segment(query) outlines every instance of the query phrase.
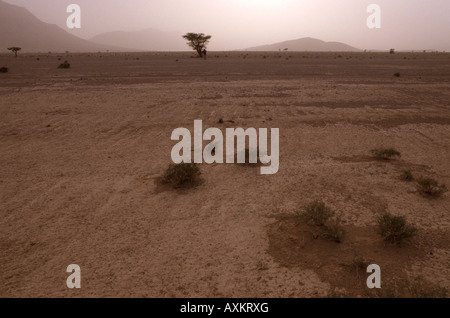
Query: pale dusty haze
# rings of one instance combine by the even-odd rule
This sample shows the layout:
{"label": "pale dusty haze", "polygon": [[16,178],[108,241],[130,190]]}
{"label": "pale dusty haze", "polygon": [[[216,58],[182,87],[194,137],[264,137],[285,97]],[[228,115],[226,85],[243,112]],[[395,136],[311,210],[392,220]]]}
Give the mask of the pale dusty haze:
{"label": "pale dusty haze", "polygon": [[[153,0],[32,0],[5,0],[5,2],[25,7],[42,21],[55,24],[80,37],[87,39],[105,32],[118,31],[131,31],[152,28],[164,31],[173,31],[182,34],[188,32],[201,32],[213,35],[213,40],[210,45],[211,50],[228,50],[239,49],[306,37],[312,37],[327,41],[339,41],[360,49],[378,49],[385,50],[391,48],[411,50],[429,49],[450,50],[450,1],[446,0],[425,1],[421,0],[348,0],[344,1],[324,0]],[[82,29],[69,30],[66,25],[67,16],[66,9],[71,2],[81,6],[82,14]],[[366,10],[370,3],[378,4],[381,8],[381,29],[369,29],[365,23],[369,15]]]}

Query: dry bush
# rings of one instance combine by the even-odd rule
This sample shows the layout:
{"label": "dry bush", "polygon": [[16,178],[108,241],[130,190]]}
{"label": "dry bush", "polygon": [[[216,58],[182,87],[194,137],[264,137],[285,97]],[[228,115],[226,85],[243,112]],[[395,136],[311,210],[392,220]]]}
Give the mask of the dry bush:
{"label": "dry bush", "polygon": [[445,184],[440,184],[435,180],[431,178],[421,178],[417,181],[418,185],[418,189],[421,194],[425,196],[432,197],[438,197],[442,196],[442,194],[448,191],[448,190]]}
{"label": "dry bush", "polygon": [[9,69],[6,67],[1,67],[0,69],[0,73],[8,73]]}
{"label": "dry bush", "polygon": [[410,170],[404,170],[399,177],[400,179],[401,180],[409,182],[414,180],[414,177]]}
{"label": "dry bush", "polygon": [[59,69],[69,69],[70,67],[70,63],[69,65],[68,61],[65,61],[59,65],[58,68]]}
{"label": "dry bush", "polygon": [[365,258],[361,256],[359,256],[354,259],[350,265],[351,270],[355,270],[358,274],[360,270],[366,272],[367,268],[371,263],[370,261]]}
{"label": "dry bush", "polygon": [[396,216],[387,212],[378,217],[377,222],[377,229],[379,234],[383,237],[386,242],[393,243],[400,244],[404,239],[412,237],[416,235],[418,230],[413,224],[408,224],[405,216]]}
{"label": "dry bush", "polygon": [[194,163],[181,163],[179,164],[170,164],[162,177],[158,179],[160,184],[168,184],[175,188],[189,187],[193,187],[199,184],[201,180],[200,177],[201,173],[199,167]]}
{"label": "dry bush", "polygon": [[334,241],[338,243],[342,242],[346,234],[346,231],[342,228],[341,224],[341,220],[338,216],[338,218],[326,221],[324,227],[324,231],[321,235],[326,238]]}
{"label": "dry bush", "polygon": [[316,226],[320,227],[320,234],[323,238],[331,240],[338,243],[342,242],[346,234],[346,232],[343,228],[341,224],[341,217],[333,217],[337,214],[331,208],[326,206],[324,202],[316,200],[304,207],[303,211],[298,211],[296,215],[298,220],[302,220],[308,223],[311,223]]}
{"label": "dry bush", "polygon": [[324,202],[317,200],[305,206],[303,213],[299,215],[307,222],[312,222],[318,226],[323,226],[329,218],[335,215],[335,212],[330,208],[326,206]]}

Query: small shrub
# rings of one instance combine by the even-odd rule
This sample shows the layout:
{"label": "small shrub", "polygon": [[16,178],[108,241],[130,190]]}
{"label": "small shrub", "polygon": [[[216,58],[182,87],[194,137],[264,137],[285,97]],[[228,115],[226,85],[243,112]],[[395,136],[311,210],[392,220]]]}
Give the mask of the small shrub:
{"label": "small shrub", "polygon": [[398,72],[396,73],[394,73],[395,78],[396,77],[400,77],[402,75]]}
{"label": "small shrub", "polygon": [[366,271],[367,267],[370,265],[370,261],[366,260],[365,258],[360,256],[361,257],[356,257],[352,262],[350,266],[350,267],[358,272],[361,270]]}
{"label": "small shrub", "polygon": [[401,243],[404,239],[412,237],[416,235],[418,230],[415,226],[406,222],[406,217],[402,216],[395,216],[389,213],[385,213],[378,217],[377,223],[378,229],[378,233],[383,237],[386,242],[391,243]]}
{"label": "small shrub", "polygon": [[337,218],[331,221],[328,221],[325,223],[323,235],[324,237],[332,240],[338,243],[342,242],[346,234],[346,232],[342,227],[340,218]]}
{"label": "small shrub", "polygon": [[426,196],[435,197],[439,197],[444,193],[448,191],[448,190],[445,184],[440,184],[435,180],[431,178],[422,178],[417,181],[418,183],[418,189],[421,194]]}
{"label": "small shrub", "polygon": [[309,204],[305,207],[304,211],[300,216],[302,217],[308,222],[312,221],[315,225],[319,226],[323,226],[329,218],[335,215],[335,213],[332,209],[328,207],[321,201],[317,200]]}
{"label": "small shrub", "polygon": [[200,177],[201,173],[199,167],[194,163],[181,163],[179,164],[170,164],[164,174],[158,181],[162,184],[169,184],[175,188],[188,187],[192,187],[200,183]]}
{"label": "small shrub", "polygon": [[9,69],[6,67],[1,67],[0,69],[0,73],[8,73]]}
{"label": "small shrub", "polygon": [[219,119],[218,123],[223,124],[224,123],[223,118],[219,118]]}
{"label": "small shrub", "polygon": [[376,159],[381,160],[389,160],[395,157],[399,157],[402,155],[396,149],[390,148],[388,149],[375,149],[371,150],[371,153]]}
{"label": "small shrub", "polygon": [[70,67],[70,63],[69,65],[68,61],[65,61],[59,65],[58,68],[61,69],[69,69]]}
{"label": "small shrub", "polygon": [[400,179],[401,180],[409,182],[414,180],[414,176],[412,174],[410,170],[404,170],[399,177]]}
{"label": "small shrub", "polygon": [[361,256],[357,256],[359,257],[355,257],[351,263],[350,262],[349,270],[355,272],[357,277],[360,277],[361,272],[364,276],[365,274],[368,266],[374,262],[370,260]]}

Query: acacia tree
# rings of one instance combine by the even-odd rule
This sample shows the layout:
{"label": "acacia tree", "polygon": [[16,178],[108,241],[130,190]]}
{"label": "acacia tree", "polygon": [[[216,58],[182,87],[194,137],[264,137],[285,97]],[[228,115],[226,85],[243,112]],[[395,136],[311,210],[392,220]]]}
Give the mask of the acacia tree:
{"label": "acacia tree", "polygon": [[9,47],[11,48],[6,48],[11,51],[15,54],[15,57],[17,57],[17,52],[21,50],[21,48],[19,47]]}
{"label": "acacia tree", "polygon": [[203,51],[205,50],[208,43],[211,38],[211,35],[206,35],[202,33],[188,33],[184,35],[183,34],[183,38],[188,41],[187,44],[194,50],[198,53],[199,57],[203,57]]}

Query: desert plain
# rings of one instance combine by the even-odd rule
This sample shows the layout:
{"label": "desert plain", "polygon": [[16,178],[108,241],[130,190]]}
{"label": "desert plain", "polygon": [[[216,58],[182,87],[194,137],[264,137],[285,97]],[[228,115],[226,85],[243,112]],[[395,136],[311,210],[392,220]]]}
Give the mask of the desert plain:
{"label": "desert plain", "polygon": [[[206,60],[193,57],[191,52],[159,53],[30,54],[0,55],[0,66],[8,67],[8,73],[0,73],[0,297],[294,297],[423,297],[441,295],[450,287],[450,193],[433,199],[419,194],[416,181],[406,182],[399,177],[406,169],[416,177],[430,177],[450,187],[450,53],[411,53],[209,52]],[[180,126],[192,130],[195,119],[202,119],[204,128],[280,128],[280,169],[275,175],[261,175],[257,166],[235,164],[200,164],[202,183],[196,187],[183,189],[159,188],[156,181],[171,163],[172,131]],[[312,225],[300,221],[294,216],[313,200],[322,200],[339,215],[346,234],[340,243],[320,237]],[[387,244],[376,231],[376,219],[385,212],[404,216],[418,228],[417,235],[399,244]],[[365,263],[380,265],[382,289],[368,289]],[[68,289],[66,267],[75,263],[81,267],[81,289]],[[376,160],[369,151],[376,148],[396,148],[402,156],[392,160]],[[66,60],[72,65],[68,70],[56,68]]]}

